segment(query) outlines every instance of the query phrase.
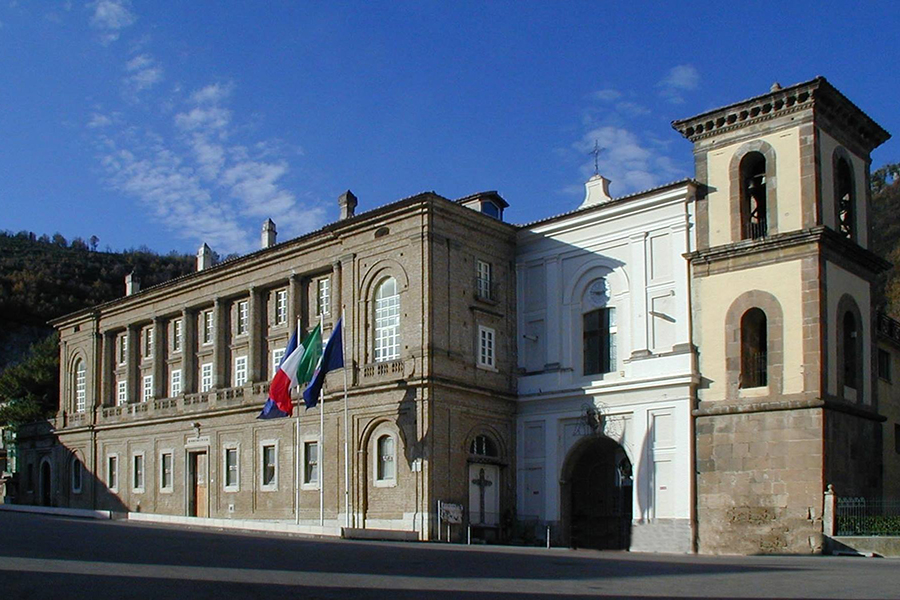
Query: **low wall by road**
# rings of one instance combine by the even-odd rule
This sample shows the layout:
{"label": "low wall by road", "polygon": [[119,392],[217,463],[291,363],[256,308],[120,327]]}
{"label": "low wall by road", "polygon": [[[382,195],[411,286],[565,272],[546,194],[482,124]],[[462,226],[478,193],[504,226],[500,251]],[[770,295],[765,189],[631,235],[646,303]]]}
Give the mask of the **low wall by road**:
{"label": "low wall by road", "polygon": [[900,557],[900,536],[825,536],[825,554],[847,554],[872,555],[886,557]]}

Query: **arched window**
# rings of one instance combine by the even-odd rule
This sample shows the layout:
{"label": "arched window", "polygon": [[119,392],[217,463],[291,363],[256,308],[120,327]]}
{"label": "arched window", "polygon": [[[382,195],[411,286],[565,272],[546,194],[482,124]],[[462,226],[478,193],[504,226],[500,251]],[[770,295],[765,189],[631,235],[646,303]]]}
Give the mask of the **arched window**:
{"label": "arched window", "polygon": [[767,235],[767,222],[766,159],[762,153],[753,151],[746,154],[741,161],[740,166],[741,201],[741,239],[757,239]]}
{"label": "arched window", "polygon": [[388,434],[384,434],[377,439],[376,476],[377,481],[382,482],[389,482],[395,480],[396,476],[395,461],[395,447],[393,435]]}
{"label": "arched window", "polygon": [[399,358],[400,344],[399,336],[400,322],[400,301],[397,283],[393,277],[388,277],[380,282],[376,289],[374,319],[375,326],[374,345],[374,356],[375,362],[380,362],[392,360]]}
{"label": "arched window", "polygon": [[83,471],[83,464],[77,456],[73,456],[71,467],[71,485],[73,493],[79,493],[82,491]]}
{"label": "arched window", "polygon": [[843,382],[845,387],[854,389],[858,389],[858,363],[859,359],[858,352],[858,342],[859,336],[858,327],[854,316],[849,310],[844,314],[843,321],[843,337],[842,341],[843,349]]}
{"label": "arched window", "polygon": [[486,435],[481,434],[475,437],[472,442],[469,450],[471,455],[490,457],[497,457],[499,456],[496,445],[492,439]]}
{"label": "arched window", "polygon": [[74,391],[75,407],[75,412],[82,413],[86,411],[86,371],[84,361],[80,359],[77,359],[75,364],[74,371],[75,393]]}
{"label": "arched window", "polygon": [[760,308],[750,308],[741,318],[741,364],[740,387],[745,388],[763,387],[768,385],[768,355],[767,350],[768,340],[766,315]]}
{"label": "arched window", "polygon": [[836,230],[847,239],[854,239],[855,219],[854,211],[855,205],[855,198],[852,171],[849,163],[845,158],[841,157],[836,160],[835,173],[835,189],[837,216]]}

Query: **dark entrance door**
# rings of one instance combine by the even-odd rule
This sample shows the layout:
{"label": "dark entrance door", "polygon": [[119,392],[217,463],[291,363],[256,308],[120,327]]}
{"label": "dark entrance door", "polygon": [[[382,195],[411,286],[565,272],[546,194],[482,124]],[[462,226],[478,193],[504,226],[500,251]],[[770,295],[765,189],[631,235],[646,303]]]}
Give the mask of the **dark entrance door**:
{"label": "dark entrance door", "polygon": [[49,462],[43,462],[41,466],[41,483],[40,487],[41,491],[41,504],[44,506],[51,506],[52,497],[51,490],[51,470]]}
{"label": "dark entrance door", "polygon": [[207,454],[204,450],[203,452],[191,452],[188,456],[188,516],[207,517],[208,515]]}
{"label": "dark entrance door", "polygon": [[632,498],[631,465],[623,449],[615,441],[604,437],[591,441],[576,459],[570,478],[571,485],[570,540],[574,547],[605,549],[628,549],[630,544],[630,533],[632,517]]}

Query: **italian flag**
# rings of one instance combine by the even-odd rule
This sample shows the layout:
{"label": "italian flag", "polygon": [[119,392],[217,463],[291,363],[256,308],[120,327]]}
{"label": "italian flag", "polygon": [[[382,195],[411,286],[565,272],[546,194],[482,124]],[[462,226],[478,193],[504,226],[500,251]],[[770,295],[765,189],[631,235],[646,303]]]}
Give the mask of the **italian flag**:
{"label": "italian flag", "polygon": [[321,333],[320,325],[317,325],[301,344],[297,345],[297,332],[291,337],[278,369],[270,385],[268,400],[258,418],[265,419],[269,418],[290,417],[293,412],[293,404],[290,393],[292,388],[310,381],[322,352]]}

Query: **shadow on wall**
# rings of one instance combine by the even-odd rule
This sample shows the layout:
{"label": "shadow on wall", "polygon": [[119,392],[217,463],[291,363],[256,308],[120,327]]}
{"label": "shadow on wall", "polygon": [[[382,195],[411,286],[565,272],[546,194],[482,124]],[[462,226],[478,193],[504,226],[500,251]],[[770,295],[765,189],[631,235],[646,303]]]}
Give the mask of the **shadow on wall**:
{"label": "shadow on wall", "polygon": [[401,431],[404,439],[404,455],[410,470],[414,470],[414,462],[422,457],[428,433],[419,440],[418,432],[416,388],[407,388],[398,406],[397,425]]}
{"label": "shadow on wall", "polygon": [[[101,474],[103,467],[94,452],[86,456],[83,450],[69,448],[62,444],[48,420],[20,427],[17,438],[17,470],[13,479],[13,485],[7,484],[7,498],[14,504],[70,508],[109,510],[126,513],[129,509],[109,486]],[[124,465],[118,465],[117,477],[126,472]]]}

